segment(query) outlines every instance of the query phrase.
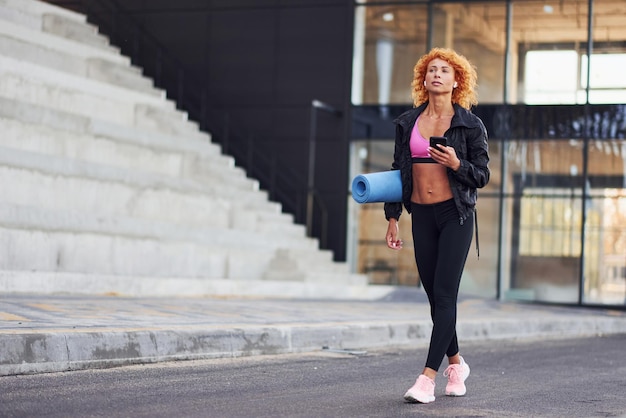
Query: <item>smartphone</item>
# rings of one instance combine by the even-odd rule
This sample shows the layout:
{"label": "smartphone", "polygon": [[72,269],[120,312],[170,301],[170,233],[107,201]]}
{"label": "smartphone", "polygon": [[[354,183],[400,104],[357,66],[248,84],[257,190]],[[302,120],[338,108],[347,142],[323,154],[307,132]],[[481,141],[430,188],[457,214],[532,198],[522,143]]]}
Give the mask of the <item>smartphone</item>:
{"label": "smartphone", "polygon": [[439,145],[442,145],[443,147],[447,146],[447,139],[446,137],[432,136],[430,138],[430,147],[437,148],[439,148]]}

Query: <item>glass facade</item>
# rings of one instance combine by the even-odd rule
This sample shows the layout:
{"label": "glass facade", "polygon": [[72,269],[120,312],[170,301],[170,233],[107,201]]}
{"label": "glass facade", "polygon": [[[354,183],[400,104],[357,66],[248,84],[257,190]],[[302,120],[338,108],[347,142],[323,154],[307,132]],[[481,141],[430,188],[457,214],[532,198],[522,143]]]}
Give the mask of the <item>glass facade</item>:
{"label": "glass facade", "polygon": [[[410,87],[413,66],[418,58],[433,46],[451,47],[469,58],[479,71],[479,105],[473,110],[484,120],[489,132],[492,177],[488,186],[479,191],[478,214],[480,257],[471,249],[460,291],[481,296],[568,304],[626,306],[626,82],[621,73],[626,66],[626,0],[523,1],[430,1],[356,1],[353,85],[353,131],[351,175],[389,169],[393,153],[393,118],[411,106]],[[357,271],[368,274],[372,283],[414,285],[419,282],[412,252],[410,217],[405,214],[399,222],[406,249],[399,252],[387,250],[384,240],[387,225],[381,204],[358,205],[351,201],[350,257]]]}

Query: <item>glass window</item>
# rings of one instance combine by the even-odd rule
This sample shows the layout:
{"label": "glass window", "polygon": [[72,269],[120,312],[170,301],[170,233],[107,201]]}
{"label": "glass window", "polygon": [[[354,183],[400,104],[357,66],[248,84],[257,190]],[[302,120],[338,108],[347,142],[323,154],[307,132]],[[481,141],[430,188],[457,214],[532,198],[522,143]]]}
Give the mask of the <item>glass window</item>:
{"label": "glass window", "polygon": [[584,301],[590,303],[626,304],[626,229],[626,143],[622,140],[598,140],[591,143],[589,147],[589,172],[587,208],[587,221],[585,227],[585,256]]}
{"label": "glass window", "polygon": [[624,103],[626,99],[626,83],[621,76],[620,69],[626,65],[626,34],[623,29],[623,17],[626,12],[626,2],[611,0],[594,0],[593,37],[593,52],[588,65],[587,0],[574,0],[560,3],[558,7],[551,6],[545,2],[514,2],[513,47],[519,50],[522,74],[520,101],[530,104],[582,104],[587,102],[587,81],[589,77],[589,103]]}
{"label": "glass window", "polygon": [[[626,88],[626,79],[622,76],[624,67],[626,69],[626,53],[608,53],[596,53],[592,54],[590,80],[590,85],[592,89],[620,89],[623,93]],[[581,86],[586,89],[587,83],[587,55],[582,55],[581,76]],[[626,95],[622,95],[621,98],[626,100]]]}
{"label": "glass window", "polygon": [[[588,36],[587,26],[588,0],[572,0],[555,4],[543,1],[533,1],[513,2],[512,48],[518,57],[520,72],[520,80],[518,94],[518,102],[533,104],[570,104],[580,102],[580,53],[585,46]],[[583,95],[582,104],[586,100]]]}
{"label": "glass window", "polygon": [[507,181],[509,197],[505,199],[507,239],[503,255],[506,259],[510,279],[505,294],[508,298],[577,303],[579,296],[579,288],[582,224],[583,216],[582,181],[583,142],[578,140],[542,140],[532,141],[510,141],[506,155],[508,166]]}
{"label": "glass window", "polygon": [[[365,1],[357,3],[353,94],[354,104],[372,104],[370,113],[378,115],[366,137],[385,139],[356,141],[359,151],[353,150],[353,173],[387,170],[393,154],[393,129],[385,116],[411,104],[410,85],[414,63],[429,45],[454,48],[477,66],[480,104],[475,110],[489,127],[492,181],[479,191],[478,212],[480,260],[470,250],[461,286],[461,293],[493,297],[499,288],[503,298],[569,303],[626,305],[626,145],[623,129],[626,80],[621,74],[626,66],[625,0],[593,0],[592,43],[588,39],[589,0],[548,1],[540,0],[513,0],[509,55],[506,61],[506,1],[423,1],[409,2],[388,0],[368,7]],[[415,284],[419,280],[414,263],[409,215],[403,217],[401,232],[408,251],[388,251],[383,240],[386,229],[382,204],[362,205],[352,212],[358,244],[354,252],[359,272],[369,274],[373,283]],[[388,127],[388,138],[379,128]],[[505,61],[510,64],[505,75]]]}
{"label": "glass window", "polygon": [[393,103],[412,103],[410,88],[413,68],[418,58],[426,51],[427,29],[427,7],[423,5],[390,5],[388,6],[356,6],[355,11],[355,26],[352,100],[352,104],[379,104],[383,106]]}
{"label": "glass window", "polygon": [[432,42],[434,47],[449,47],[464,55],[476,66],[478,73],[478,99],[481,104],[502,102],[503,98],[504,76],[504,56],[506,45],[506,28],[505,23],[506,11],[505,2],[465,2],[434,4],[432,22]]}
{"label": "glass window", "polygon": [[[392,4],[387,5],[357,6],[355,10],[355,31],[353,69],[352,103],[356,105],[369,104],[379,105],[412,103],[410,88],[413,75],[413,68],[418,58],[427,51],[429,32],[428,8],[426,4]],[[449,3],[433,3],[432,28],[432,47],[449,47],[468,57],[478,70],[479,76],[478,94],[480,103],[496,103],[502,101],[505,41],[505,3],[483,2],[469,2]]]}
{"label": "glass window", "polygon": [[[593,26],[592,30],[593,44],[590,66],[590,80],[589,103],[617,103],[622,104],[626,103],[626,81],[623,76],[623,70],[626,66],[626,32],[625,28],[626,0],[593,0]],[[582,58],[581,85],[583,89],[587,87],[587,61],[586,50]]]}
{"label": "glass window", "polygon": [[497,294],[498,264],[499,198],[484,193],[480,190],[476,209],[479,240],[479,256],[477,252],[475,240],[470,248],[460,286],[460,292],[467,295],[496,298]]}
{"label": "glass window", "polygon": [[525,58],[524,77],[525,93],[524,91],[525,102],[529,104],[563,104],[576,103],[579,89],[579,57],[577,52],[573,50],[550,51],[532,50],[527,52]]}
{"label": "glass window", "polygon": [[[575,50],[549,51],[538,50],[526,52],[524,72],[525,76],[525,102],[529,104],[558,104],[585,103],[588,74],[587,54],[581,53]],[[590,66],[591,70],[589,78],[590,85],[589,98],[589,103],[623,103],[626,99],[626,81],[619,75],[622,68],[626,67],[626,53],[593,53]]]}

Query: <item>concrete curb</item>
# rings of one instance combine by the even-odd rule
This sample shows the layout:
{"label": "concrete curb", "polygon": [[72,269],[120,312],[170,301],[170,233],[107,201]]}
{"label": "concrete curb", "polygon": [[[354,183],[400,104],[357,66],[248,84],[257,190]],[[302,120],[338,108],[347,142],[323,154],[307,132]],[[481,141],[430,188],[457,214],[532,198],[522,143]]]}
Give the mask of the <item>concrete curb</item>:
{"label": "concrete curb", "polygon": [[[61,330],[57,332],[7,333],[0,334],[0,376],[67,371],[179,360],[221,358],[320,351],[324,347],[343,349],[365,349],[418,346],[427,344],[431,329],[430,320],[415,321],[394,321],[280,325],[272,326],[239,326],[220,329],[202,329],[196,326],[165,329],[117,329],[86,331]],[[523,321],[508,319],[486,321],[482,319],[460,320],[457,324],[459,339],[465,341],[515,339],[575,337],[626,333],[626,319],[622,316],[574,316],[566,317],[528,318]]]}

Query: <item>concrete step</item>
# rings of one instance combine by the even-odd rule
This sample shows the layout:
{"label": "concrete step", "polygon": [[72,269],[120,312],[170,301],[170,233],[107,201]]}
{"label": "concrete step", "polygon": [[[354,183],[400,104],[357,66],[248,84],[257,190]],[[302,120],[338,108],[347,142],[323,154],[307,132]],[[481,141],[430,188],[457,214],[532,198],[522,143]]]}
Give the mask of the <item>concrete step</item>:
{"label": "concrete step", "polygon": [[337,274],[349,274],[349,264],[342,262],[333,262],[333,255],[331,251],[321,250],[314,253],[302,251],[301,248],[282,248],[278,254],[281,260],[294,260],[294,261],[302,271],[306,271],[313,266],[317,266],[316,273],[324,272],[330,275]]}
{"label": "concrete step", "polygon": [[[40,17],[25,16],[21,18],[11,18],[17,14],[13,11],[7,11],[0,6],[0,34],[33,44],[48,48],[50,50],[62,53],[68,53],[75,56],[92,57],[100,57],[115,62],[130,65],[130,58],[121,55],[119,49],[111,46],[104,48],[98,48],[88,44],[84,44],[73,40],[42,31]],[[35,21],[35,24],[30,24],[25,21]],[[24,3],[30,2],[27,0]]]}
{"label": "concrete step", "polygon": [[202,131],[188,132],[180,135],[176,135],[144,129],[135,126],[131,127],[125,126],[94,118],[91,118],[88,131],[97,136],[112,138],[121,141],[132,143],[158,147],[162,149],[185,151],[196,153],[200,156],[221,156],[221,158],[228,160],[230,165],[234,165],[234,157],[226,156],[221,154],[221,146],[211,142],[211,134]]}
{"label": "concrete step", "polygon": [[[337,272],[330,272],[326,271],[312,272],[308,271],[304,280],[305,283],[327,284],[340,283],[344,285],[357,286],[361,286],[366,287],[369,283],[369,279],[367,275],[345,272],[347,273]],[[334,263],[340,265],[343,263]]]}
{"label": "concrete step", "polygon": [[217,180],[210,184],[143,173],[131,169],[127,170],[80,161],[25,152],[7,148],[0,148],[0,172],[3,176],[0,182],[6,185],[7,191],[2,198],[8,202],[58,209],[72,209],[112,216],[126,216],[171,222],[186,225],[204,225],[225,227],[258,232],[272,230],[276,236],[300,238],[305,236],[304,227],[293,223],[292,215],[282,213],[280,204],[268,201],[266,192],[247,188],[249,179],[233,179],[228,182]]}
{"label": "concrete step", "polygon": [[0,139],[0,146],[27,151],[49,154],[107,165],[161,174],[196,181],[203,184],[218,181],[227,185],[236,181],[239,186],[248,190],[260,190],[258,181],[247,177],[244,170],[234,166],[234,158],[220,154],[220,147],[204,139],[200,140],[164,135],[138,129],[133,129],[97,120],[6,99],[0,98],[0,120],[3,124],[4,134]]}
{"label": "concrete step", "polygon": [[87,67],[86,76],[96,80],[133,90],[136,90],[165,100],[166,96],[165,91],[154,88],[153,80],[144,76],[138,68],[133,66],[124,66],[99,58],[89,58],[87,61]]}
{"label": "concrete step", "polygon": [[169,102],[156,98],[132,92],[128,90],[79,77],[69,76],[58,72],[55,79],[52,69],[47,72],[42,68],[39,75],[45,73],[46,77],[37,77],[29,64],[21,63],[25,71],[14,68],[10,71],[3,71],[2,65],[13,60],[0,57],[0,97],[26,102],[84,116],[98,115],[99,119],[126,126],[133,126],[173,135],[205,139],[207,135],[199,131],[197,123],[187,120],[187,114],[170,107]]}
{"label": "concrete step", "polygon": [[42,15],[42,30],[47,33],[62,37],[73,41],[92,46],[97,48],[108,49],[110,45],[108,37],[99,34],[97,27],[85,22],[80,22],[74,19],[60,15],[56,13],[46,13]]}
{"label": "concrete step", "polygon": [[225,278],[229,277],[229,259],[233,259],[236,266],[249,257],[249,264],[259,269],[264,267],[253,258],[253,254],[246,254],[240,258],[237,254],[231,254],[228,247],[220,248],[214,245],[203,246],[188,242],[178,242],[170,239],[163,241],[146,237],[131,237],[106,233],[102,234],[85,232],[75,233],[77,220],[75,216],[68,224],[72,229],[49,230],[55,219],[46,219],[41,222],[41,227],[47,229],[36,229],[29,225],[22,228],[1,227],[2,237],[0,241],[0,270],[21,271],[65,272],[130,276],[157,277],[192,277]]}
{"label": "concrete step", "polygon": [[[51,155],[55,156],[128,169],[133,169],[143,172],[149,172],[171,177],[181,177],[185,167],[185,154],[181,153],[162,151],[145,146],[139,146],[97,137],[92,135],[80,134],[41,125],[4,118],[0,116],[0,123],[3,133],[0,139],[0,146],[18,150]],[[224,165],[222,169],[227,169],[228,165]]]}
{"label": "concrete step", "polygon": [[246,177],[244,170],[233,166],[232,158],[216,154],[198,154],[188,151],[163,148],[149,144],[126,142],[87,133],[77,133],[34,123],[5,118],[0,113],[0,125],[4,131],[0,139],[0,146],[23,151],[45,154],[88,162],[177,178],[194,180],[200,183],[216,181],[232,184],[247,190],[258,190],[258,182]]}
{"label": "concrete step", "polygon": [[42,19],[40,14],[38,15],[21,10],[10,7],[6,5],[4,0],[0,0],[0,22],[9,22],[35,30],[41,30]]}
{"label": "concrete step", "polygon": [[92,295],[107,295],[141,297],[222,297],[257,298],[261,297],[298,299],[367,300],[382,299],[395,290],[392,286],[374,285],[349,285],[339,281],[332,283],[322,283],[276,280],[257,280],[215,279],[203,277],[150,277],[109,275],[90,273],[49,272],[41,271],[8,271],[0,270],[0,286],[6,294],[36,294]]}
{"label": "concrete step", "polygon": [[38,0],[0,0],[0,6],[14,10],[22,13],[41,17],[45,14],[49,13],[53,13],[68,19],[78,22],[86,23],[86,16],[58,6]]}
{"label": "concrete step", "polygon": [[[215,184],[205,184],[139,172],[47,155],[25,152],[7,148],[0,148],[0,182],[6,190],[2,197],[5,202],[55,209],[71,209],[110,216],[123,216],[164,221],[184,225],[202,225],[223,226],[237,228],[245,220],[246,229],[255,231],[259,228],[266,228],[257,215],[261,212],[280,214],[280,205],[267,200],[267,194],[262,191],[248,190],[237,187],[236,180],[231,185],[216,181]],[[285,235],[302,236],[302,228],[296,225],[285,226],[281,229]],[[272,220],[279,222],[288,222],[288,217],[276,217]]]}
{"label": "concrete step", "polygon": [[[35,7],[21,7],[16,2],[4,1],[0,3],[0,20],[11,22],[31,29],[45,32],[55,36],[64,38],[74,42],[79,42],[93,47],[112,51],[119,52],[119,49],[111,46],[107,37],[98,33],[98,28],[88,23],[84,15],[77,14],[56,6],[51,8]],[[25,0],[21,3],[27,3]]]}
{"label": "concrete step", "polygon": [[280,240],[284,237],[295,235],[298,236],[306,236],[306,229],[305,225],[293,224],[293,216],[281,213],[271,213],[267,212],[263,213],[259,212],[255,218],[255,222],[256,226],[254,230],[258,232],[266,234],[269,237]]}
{"label": "concrete step", "polygon": [[0,202],[0,270],[81,273],[153,277],[185,277],[226,278],[238,280],[261,280],[280,245],[299,246],[302,253],[315,252],[314,240],[286,240],[281,243],[271,242],[263,235],[220,228],[188,228],[127,218],[107,218],[71,211],[55,211],[34,207],[12,205]]}
{"label": "concrete step", "polygon": [[[77,20],[58,14],[50,14],[38,15],[26,13],[0,4],[0,19],[3,23],[0,32],[0,54],[35,63],[75,74],[89,77],[143,92],[164,98],[165,92],[153,88],[152,80],[143,77],[139,68],[132,66],[127,58],[121,57],[118,50],[109,46],[106,38],[98,34],[96,26],[88,25],[82,20]],[[84,53],[76,55],[74,47],[68,48],[67,42],[59,41],[58,36],[42,36],[42,27],[44,32],[62,36],[81,43],[79,50]],[[99,51],[108,48],[110,54],[103,54]],[[16,27],[13,23],[24,26],[25,28]],[[89,38],[94,38],[94,42],[89,42]],[[84,48],[85,45],[97,48]],[[70,33],[59,33],[66,30]]]}
{"label": "concrete step", "polygon": [[89,58],[68,54],[12,37],[0,34],[0,54],[22,61],[51,68],[68,73],[96,80],[137,91],[163,99],[165,99],[165,92],[154,88],[152,80],[143,76],[138,68],[122,63],[110,61],[99,57]]}
{"label": "concrete step", "polygon": [[165,109],[161,107],[150,104],[144,104],[140,103],[135,106],[135,116],[134,123],[137,127],[166,133],[172,135],[192,136],[199,132],[199,127],[196,121],[188,120],[186,112],[173,112],[169,109]]}
{"label": "concrete step", "polygon": [[[187,152],[203,157],[215,157],[224,160],[224,165],[233,166],[235,160],[231,157],[222,155],[220,146],[211,142],[210,134],[199,132],[190,136],[180,137],[121,125],[101,120],[91,116],[83,116],[56,109],[25,102],[18,99],[8,99],[0,96],[0,117],[17,120],[26,124],[31,124],[47,126],[59,130],[111,139],[118,142],[165,151],[182,152]],[[221,162],[215,161],[215,165],[222,166]]]}
{"label": "concrete step", "polygon": [[341,283],[343,285],[367,286],[369,278],[366,275],[350,273],[347,263],[332,262],[332,256],[329,252],[319,251],[315,252],[305,251],[295,248],[278,248],[268,266],[266,271],[262,277],[266,280],[290,282],[297,281],[319,284]]}
{"label": "concrete step", "polygon": [[161,119],[163,114],[170,114],[169,119],[171,123],[168,128],[161,131],[167,135],[194,139],[205,140],[209,138],[207,134],[200,131],[190,122],[186,120],[186,116],[181,112],[170,110],[158,112],[151,111],[145,112],[144,108],[157,109],[153,106],[138,105],[113,99],[99,97],[74,90],[69,90],[44,84],[13,74],[4,74],[0,79],[0,97],[24,102],[51,108],[59,108],[68,113],[73,113],[87,117],[91,114],[96,114],[104,121],[119,125],[131,127],[138,125],[141,130],[154,129],[156,133],[159,126],[163,126],[166,122]]}
{"label": "concrete step", "polygon": [[[45,33],[57,38],[64,39],[69,42],[85,45],[111,53],[119,54],[120,49],[111,45],[108,38],[98,32],[98,28],[88,23],[85,17],[80,15],[64,13],[68,10],[57,7],[49,10],[40,10],[36,11],[16,8],[6,4],[6,1],[0,4],[0,21],[17,25],[30,30]],[[82,18],[76,18],[77,15]]]}
{"label": "concrete step", "polygon": [[[236,247],[242,250],[268,250],[275,251],[281,249],[285,251],[280,254],[314,257],[319,252],[317,239],[310,238],[286,238],[282,241],[270,239],[267,235],[252,231],[232,229],[222,226],[213,227],[204,225],[191,227],[183,225],[121,216],[107,217],[92,213],[86,213],[73,210],[58,210],[8,203],[0,200],[0,225],[12,229],[21,229],[49,233],[55,231],[63,231],[74,234],[90,234],[116,236],[140,239],[151,239],[161,241],[187,242],[207,246],[215,245],[221,248]],[[322,263],[331,262],[331,257],[317,262]]]}
{"label": "concrete step", "polygon": [[186,114],[175,109],[175,105],[171,102],[154,96],[55,70],[4,56],[0,56],[0,96],[58,109],[85,116],[97,115],[101,119],[127,125],[135,125],[135,106],[142,105],[157,109],[163,109],[164,114],[170,113],[172,120],[178,116],[180,125],[186,122]]}
{"label": "concrete step", "polygon": [[84,90],[79,86],[66,87],[29,76],[20,74],[19,71],[8,72],[2,71],[3,60],[0,56],[0,97],[17,100],[50,108],[63,110],[67,112],[85,116],[96,115],[106,120],[116,123],[130,126],[134,125],[134,103],[117,98],[99,96]]}

